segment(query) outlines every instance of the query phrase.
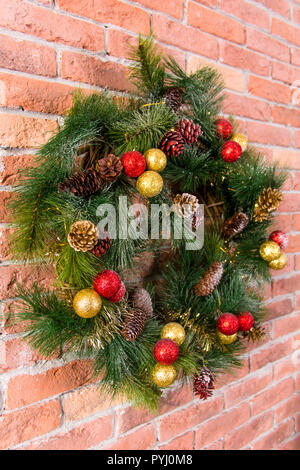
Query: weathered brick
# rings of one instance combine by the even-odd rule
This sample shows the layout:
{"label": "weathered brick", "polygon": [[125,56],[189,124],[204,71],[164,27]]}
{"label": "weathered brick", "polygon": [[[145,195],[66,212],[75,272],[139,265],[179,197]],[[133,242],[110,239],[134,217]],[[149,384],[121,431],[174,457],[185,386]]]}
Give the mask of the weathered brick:
{"label": "weathered brick", "polygon": [[54,273],[52,268],[47,268],[39,269],[35,266],[26,266],[14,264],[15,265],[0,266],[0,299],[12,297],[16,296],[16,287],[18,282],[21,285],[27,285],[27,287],[32,287],[35,282],[38,282],[41,287],[50,287],[54,279]]}
{"label": "weathered brick", "polygon": [[138,0],[137,4],[138,3],[144,6],[160,12],[166,13],[167,15],[172,16],[178,19],[182,19],[183,13],[183,4],[181,0],[169,0],[165,3],[160,0]]}
{"label": "weathered brick", "polygon": [[275,105],[272,110],[273,123],[274,122],[280,124],[289,125],[293,127],[299,127],[300,125],[300,111],[296,109],[292,109],[286,108],[282,106],[277,106]]}
{"label": "weathered brick", "polygon": [[153,448],[155,444],[155,433],[153,423],[150,423],[124,436],[119,437],[117,441],[111,444],[105,445],[101,448],[108,450],[149,450]]}
{"label": "weathered brick", "polygon": [[3,157],[3,166],[2,170],[0,174],[1,178],[1,184],[4,186],[14,185],[20,178],[19,172],[30,167],[33,167],[35,158],[34,155],[27,154],[23,155],[12,155]]}
{"label": "weathered brick", "polygon": [[276,404],[291,396],[294,391],[294,383],[293,378],[290,377],[277,384],[265,391],[261,393],[252,399],[252,415],[257,415],[261,413]]}
{"label": "weathered brick", "polygon": [[299,152],[294,150],[287,149],[275,148],[273,152],[274,160],[278,160],[279,161],[281,166],[284,166],[291,169],[300,169],[300,165]]}
{"label": "weathered brick", "polygon": [[295,172],[293,182],[293,189],[299,191],[300,189],[300,172]]}
{"label": "weathered brick", "polygon": [[267,307],[269,313],[268,316],[268,320],[272,320],[272,319],[287,315],[292,312],[293,308],[291,299],[283,299],[278,301],[274,301],[268,304]]}
{"label": "weathered brick", "polygon": [[250,142],[255,142],[265,144],[273,143],[273,145],[286,146],[290,146],[290,133],[288,129],[282,126],[281,127],[257,122],[248,121],[247,123],[248,137]]}
{"label": "weathered brick", "polygon": [[268,12],[262,9],[243,0],[237,2],[234,0],[220,0],[220,8],[230,14],[240,18],[243,22],[253,24],[263,29],[269,29],[269,16]]}
{"label": "weathered brick", "polygon": [[287,400],[283,402],[283,403],[276,407],[275,412],[275,417],[276,423],[279,423],[287,418],[291,416],[293,416],[299,411],[300,399],[300,394],[298,393]]}
{"label": "weathered brick", "polygon": [[295,27],[280,19],[275,17],[272,18],[272,23],[271,32],[273,35],[278,36],[284,39],[290,43],[300,46],[300,28]]}
{"label": "weathered brick", "polygon": [[284,377],[292,375],[296,370],[297,366],[291,358],[292,357],[287,357],[289,358],[284,359],[279,362],[274,364],[273,367],[273,381],[277,381]]}
{"label": "weathered brick", "polygon": [[280,84],[251,75],[248,82],[248,91],[252,94],[271,101],[288,104],[290,103],[290,90],[287,86]]}
{"label": "weathered brick", "polygon": [[294,214],[293,217],[293,226],[294,230],[300,231],[300,214]]}
{"label": "weathered brick", "polygon": [[229,434],[224,438],[224,446],[225,450],[239,450],[254,439],[267,431],[272,428],[273,420],[272,413],[271,411],[264,414],[253,419],[248,423],[242,427],[235,430]]}
{"label": "weathered brick", "polygon": [[183,435],[171,440],[171,441],[158,447],[160,451],[165,450],[192,450],[193,448],[193,432],[188,432],[184,434]]}
{"label": "weathered brick", "polygon": [[237,68],[244,70],[248,70],[254,73],[265,76],[269,75],[270,61],[264,56],[248,50],[226,42],[222,41],[220,45],[220,60],[224,63]]}
{"label": "weathered brick", "polygon": [[295,65],[300,66],[300,50],[295,48],[291,48],[291,63]]}
{"label": "weathered brick", "polygon": [[284,17],[289,18],[290,14],[290,2],[287,0],[254,0],[254,1],[263,5],[270,10],[271,10],[279,14]]}
{"label": "weathered brick", "polygon": [[291,252],[297,252],[299,251],[300,243],[300,234],[296,235],[290,235],[289,238],[289,246],[288,250]]}
{"label": "weathered brick", "polygon": [[[282,212],[299,212],[300,194],[298,193],[285,193],[282,201],[278,209]],[[289,249],[291,252],[291,238],[289,241]]]}
{"label": "weathered brick", "polygon": [[272,378],[271,369],[265,373],[259,375],[243,381],[241,383],[235,384],[227,388],[224,393],[225,397],[225,404],[226,408],[229,408],[248,398],[262,390],[272,383]]}
{"label": "weathered brick", "polygon": [[19,338],[15,338],[13,339],[0,342],[0,373],[6,372],[17,368],[21,366],[24,366],[32,364],[39,359],[39,355],[23,340]]}
{"label": "weathered brick", "polygon": [[231,115],[235,115],[247,117],[253,119],[257,119],[263,121],[269,120],[271,116],[271,106],[264,101],[259,100],[230,93],[226,93],[225,99],[223,105],[223,111]]}
{"label": "weathered brick", "polygon": [[283,443],[284,444],[279,445],[278,449],[283,450],[299,450],[300,444],[300,435],[299,437],[298,435],[294,437],[287,442]]}
{"label": "weathered brick", "polygon": [[292,340],[288,338],[287,340],[269,345],[268,347],[260,350],[256,352],[253,352],[250,358],[250,371],[254,371],[263,367],[267,364],[276,361],[281,358],[284,357],[292,352]]}
{"label": "weathered brick", "polygon": [[281,61],[289,62],[289,47],[268,35],[251,28],[247,28],[246,33],[247,40],[246,41],[247,46],[251,49],[260,52],[276,59],[283,60]]}
{"label": "weathered brick", "polygon": [[117,426],[116,430],[117,434],[122,434],[136,427],[149,421],[155,417],[152,413],[145,409],[136,409],[132,407],[123,408],[118,410],[116,414],[117,418]]}
{"label": "weathered brick", "polygon": [[294,424],[292,420],[288,420],[277,427],[266,435],[256,441],[252,445],[253,450],[271,450],[275,448],[282,442],[292,435],[294,428]]}
{"label": "weathered brick", "polygon": [[298,68],[279,62],[273,62],[272,65],[272,77],[273,79],[281,81],[290,85],[294,84],[297,80],[298,81],[298,85],[299,87],[300,79],[300,71]]}
{"label": "weathered brick", "polygon": [[8,114],[0,114],[0,146],[6,147],[31,148],[44,144],[53,134],[53,132],[57,130],[57,122],[53,120],[47,119],[26,117],[18,115]]}

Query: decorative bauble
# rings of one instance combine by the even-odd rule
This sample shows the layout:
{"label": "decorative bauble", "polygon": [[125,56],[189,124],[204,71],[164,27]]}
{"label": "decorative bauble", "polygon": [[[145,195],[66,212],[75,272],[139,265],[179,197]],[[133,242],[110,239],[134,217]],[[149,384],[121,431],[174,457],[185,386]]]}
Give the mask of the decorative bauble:
{"label": "decorative bauble", "polygon": [[153,197],[159,194],[161,191],[163,187],[163,180],[159,173],[155,172],[156,171],[148,170],[150,171],[146,171],[138,178],[136,188],[137,186],[137,190],[145,197],[148,198]]}
{"label": "decorative bauble", "polygon": [[152,170],[158,172],[163,171],[166,166],[167,162],[167,158],[165,154],[162,150],[156,148],[152,148],[147,150],[144,155],[146,162],[147,168],[148,170]]}
{"label": "decorative bauble", "polygon": [[239,133],[235,133],[231,138],[231,140],[237,142],[241,147],[243,152],[247,150],[248,144],[248,138],[244,135]]}
{"label": "decorative bauble", "polygon": [[152,379],[155,384],[159,387],[161,388],[165,388],[171,385],[175,380],[177,375],[175,367],[172,365],[165,365],[158,363],[153,367],[152,372]]}
{"label": "decorative bauble", "polygon": [[236,161],[241,157],[242,153],[242,149],[240,145],[236,142],[230,140],[230,141],[225,142],[222,148],[221,154],[224,161],[228,162],[226,163],[231,163]]}
{"label": "decorative bauble", "polygon": [[169,339],[161,339],[155,344],[153,352],[156,360],[156,361],[162,364],[167,365],[171,364],[177,360],[179,353],[179,348],[176,342],[173,341]]}
{"label": "decorative bauble", "polygon": [[276,242],[272,241],[267,241],[262,244],[259,251],[261,256],[264,260],[268,262],[273,261],[279,258],[281,254],[280,248],[278,244]]}
{"label": "decorative bauble", "polygon": [[100,312],[102,305],[102,300],[99,294],[93,289],[87,288],[89,289],[83,289],[78,292],[75,296],[73,300],[73,307],[77,315],[83,318],[91,318],[95,316]]}
{"label": "decorative bauble", "polygon": [[121,285],[121,279],[119,275],[115,271],[111,270],[104,270],[99,272],[95,278],[93,283],[93,287],[98,294],[105,298],[109,299],[115,295],[119,289]]}
{"label": "decorative bauble", "polygon": [[109,298],[109,301],[113,303],[116,303],[122,300],[126,292],[126,288],[124,283],[122,281],[121,284],[118,290],[113,296]]}
{"label": "decorative bauble", "polygon": [[181,154],[182,154],[184,149],[185,141],[183,137],[180,132],[176,131],[169,131],[161,140],[159,144],[159,148],[167,155],[172,157],[176,157]]}
{"label": "decorative bauble", "polygon": [[229,336],[235,334],[239,329],[239,322],[237,318],[234,314],[230,313],[224,313],[219,316],[219,317],[217,321],[217,327],[218,331],[225,335]]}
{"label": "decorative bauble", "polygon": [[269,262],[269,266],[271,269],[278,270],[282,269],[286,266],[287,262],[287,257],[283,251],[279,257],[279,258]]}
{"label": "decorative bauble", "polygon": [[225,335],[219,331],[218,330],[217,334],[219,341],[223,344],[227,345],[231,344],[235,341],[237,337],[237,333],[236,333],[232,335]]}
{"label": "decorative bauble", "polygon": [[280,247],[282,249],[286,248],[288,243],[288,235],[282,231],[280,230],[276,230],[271,233],[269,237],[269,240],[276,242]]}
{"label": "decorative bauble", "polygon": [[92,250],[96,245],[98,241],[98,238],[96,226],[90,221],[86,220],[82,220],[75,222],[71,225],[69,233],[67,237],[68,242],[72,248],[76,251],[80,251],[84,252]]}
{"label": "decorative bauble", "polygon": [[221,137],[226,140],[227,139],[231,136],[233,130],[231,122],[229,120],[225,119],[222,118],[217,121],[217,133],[219,137]]}
{"label": "decorative bauble", "polygon": [[169,339],[175,342],[179,346],[183,343],[186,335],[184,329],[179,323],[175,322],[170,322],[166,324],[165,324],[161,331],[161,338],[165,339]]}
{"label": "decorative bauble", "polygon": [[139,176],[145,171],[146,167],[146,161],[144,157],[140,152],[134,151],[130,151],[125,153],[124,153],[122,157],[121,156],[121,161],[123,165],[124,171],[125,174],[130,177],[137,177]]}
{"label": "decorative bauble", "polygon": [[253,327],[254,323],[254,319],[251,313],[249,312],[240,312],[237,316],[237,317],[239,324],[239,330],[244,332],[247,331],[248,331]]}

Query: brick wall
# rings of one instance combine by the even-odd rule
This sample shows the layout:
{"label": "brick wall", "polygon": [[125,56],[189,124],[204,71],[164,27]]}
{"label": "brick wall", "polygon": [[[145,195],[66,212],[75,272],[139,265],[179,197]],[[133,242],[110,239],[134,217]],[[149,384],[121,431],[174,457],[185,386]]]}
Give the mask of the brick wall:
{"label": "brick wall", "polygon": [[[11,185],[16,181],[18,169],[31,164],[36,145],[44,143],[55,128],[60,114],[71,105],[71,92],[80,85],[85,90],[100,90],[104,85],[118,91],[129,91],[128,85],[124,77],[128,63],[125,58],[127,43],[135,43],[139,32],[147,33],[153,29],[163,50],[171,54],[189,71],[202,64],[215,64],[222,72],[226,82],[226,99],[223,112],[234,114],[239,120],[241,130],[247,133],[252,144],[263,150],[269,160],[277,159],[290,169],[276,226],[290,233],[288,264],[283,271],[275,273],[267,295],[270,317],[267,324],[268,336],[262,345],[251,346],[245,356],[243,369],[234,377],[226,376],[220,382],[214,396],[206,402],[195,401],[189,388],[169,390],[157,417],[118,402],[110,403],[106,397],[99,397],[97,386],[88,376],[85,362],[56,359],[46,363],[21,340],[21,332],[4,324],[0,353],[0,448],[51,449],[246,449],[300,449],[300,376],[296,350],[300,348],[300,157],[300,112],[299,108],[300,66],[300,0],[202,0],[0,0],[0,149],[2,184],[0,188],[0,229],[2,237],[0,248],[0,284],[3,313],[13,309],[13,293],[16,280],[29,285],[35,277],[28,268],[9,263],[6,241],[11,216],[4,207],[11,197]],[[39,282],[48,282],[47,274]]]}

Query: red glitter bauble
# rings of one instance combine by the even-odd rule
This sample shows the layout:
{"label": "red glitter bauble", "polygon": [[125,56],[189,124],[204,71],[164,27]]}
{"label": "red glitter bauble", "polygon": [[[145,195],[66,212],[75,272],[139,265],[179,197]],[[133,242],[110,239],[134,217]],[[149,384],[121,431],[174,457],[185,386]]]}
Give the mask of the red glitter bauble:
{"label": "red glitter bauble", "polygon": [[125,153],[124,153],[121,159],[123,165],[124,171],[125,174],[130,177],[137,177],[139,176],[145,171],[146,167],[146,161],[144,157],[140,152],[136,151],[130,151]]}
{"label": "red glitter bauble", "polygon": [[225,335],[230,336],[236,333],[239,329],[239,322],[236,316],[231,313],[225,313],[221,314],[217,321],[217,327],[219,331]]}
{"label": "red glitter bauble", "polygon": [[269,237],[269,240],[271,240],[277,243],[282,249],[286,248],[286,247],[288,243],[288,235],[282,231],[280,230],[276,230],[271,233]]}
{"label": "red glitter bauble", "polygon": [[239,324],[239,329],[242,331],[248,331],[252,328],[254,323],[254,319],[251,313],[249,312],[241,312],[237,317]]}
{"label": "red glitter bauble", "polygon": [[167,365],[171,364],[177,360],[179,353],[179,348],[177,344],[173,341],[169,339],[161,339],[155,344],[154,349],[154,356],[157,362],[161,363],[162,364]]}
{"label": "red glitter bauble", "polygon": [[121,301],[124,296],[126,292],[126,288],[123,282],[121,282],[121,284],[117,292],[111,297],[108,300],[113,303],[117,303],[117,302]]}
{"label": "red glitter bauble", "polygon": [[226,141],[223,146],[221,153],[223,160],[229,163],[234,162],[239,159],[242,154],[242,150],[241,145],[234,141]]}
{"label": "red glitter bauble", "polygon": [[226,119],[219,119],[217,122],[217,133],[219,137],[221,137],[226,140],[227,139],[230,137],[233,131],[232,125],[230,121]]}
{"label": "red glitter bauble", "polygon": [[119,275],[115,271],[111,270],[104,270],[98,273],[94,280],[93,285],[94,290],[101,296],[105,298],[109,299],[115,295],[119,289],[121,285],[121,279]]}

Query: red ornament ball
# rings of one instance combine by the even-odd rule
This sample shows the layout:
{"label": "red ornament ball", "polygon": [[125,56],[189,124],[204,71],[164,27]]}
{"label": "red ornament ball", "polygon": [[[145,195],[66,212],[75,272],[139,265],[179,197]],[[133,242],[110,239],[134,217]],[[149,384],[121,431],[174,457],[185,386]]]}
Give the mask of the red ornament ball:
{"label": "red ornament ball", "polygon": [[288,241],[288,235],[282,231],[280,230],[276,230],[271,233],[269,237],[269,240],[271,240],[275,242],[283,249],[287,247]]}
{"label": "red ornament ball", "polygon": [[93,285],[94,290],[101,296],[108,299],[112,297],[117,293],[120,288],[122,282],[120,277],[115,271],[111,270],[104,270],[97,274],[94,280]]}
{"label": "red ornament ball", "polygon": [[237,317],[239,323],[239,327],[240,331],[248,331],[252,328],[254,323],[254,319],[251,313],[249,312],[241,312]]}
{"label": "red ornament ball", "polygon": [[241,145],[234,141],[226,141],[223,146],[221,153],[223,160],[229,163],[234,162],[238,160],[242,154],[242,150]]}
{"label": "red ornament ball", "polygon": [[146,161],[144,157],[140,152],[136,151],[129,151],[125,153],[124,153],[121,159],[123,166],[125,174],[130,177],[137,177],[139,176],[145,171],[146,167]]}
{"label": "red ornament ball", "polygon": [[124,296],[126,292],[126,288],[123,282],[121,282],[121,284],[118,290],[113,296],[109,298],[109,301],[113,303],[117,303],[117,302],[121,301]]}
{"label": "red ornament ball", "polygon": [[232,125],[230,121],[226,119],[219,119],[217,122],[217,134],[220,138],[221,137],[226,140],[227,139],[230,137],[233,131],[233,129]]}
{"label": "red ornament ball", "polygon": [[224,313],[222,314],[221,314],[217,321],[217,328],[221,333],[225,335],[230,336],[236,333],[239,329],[239,323],[238,319],[234,314],[230,313]]}
{"label": "red ornament ball", "polygon": [[179,348],[177,344],[173,341],[169,339],[161,339],[155,344],[154,349],[154,356],[157,362],[161,363],[162,364],[167,365],[171,364],[177,360],[179,353]]}

